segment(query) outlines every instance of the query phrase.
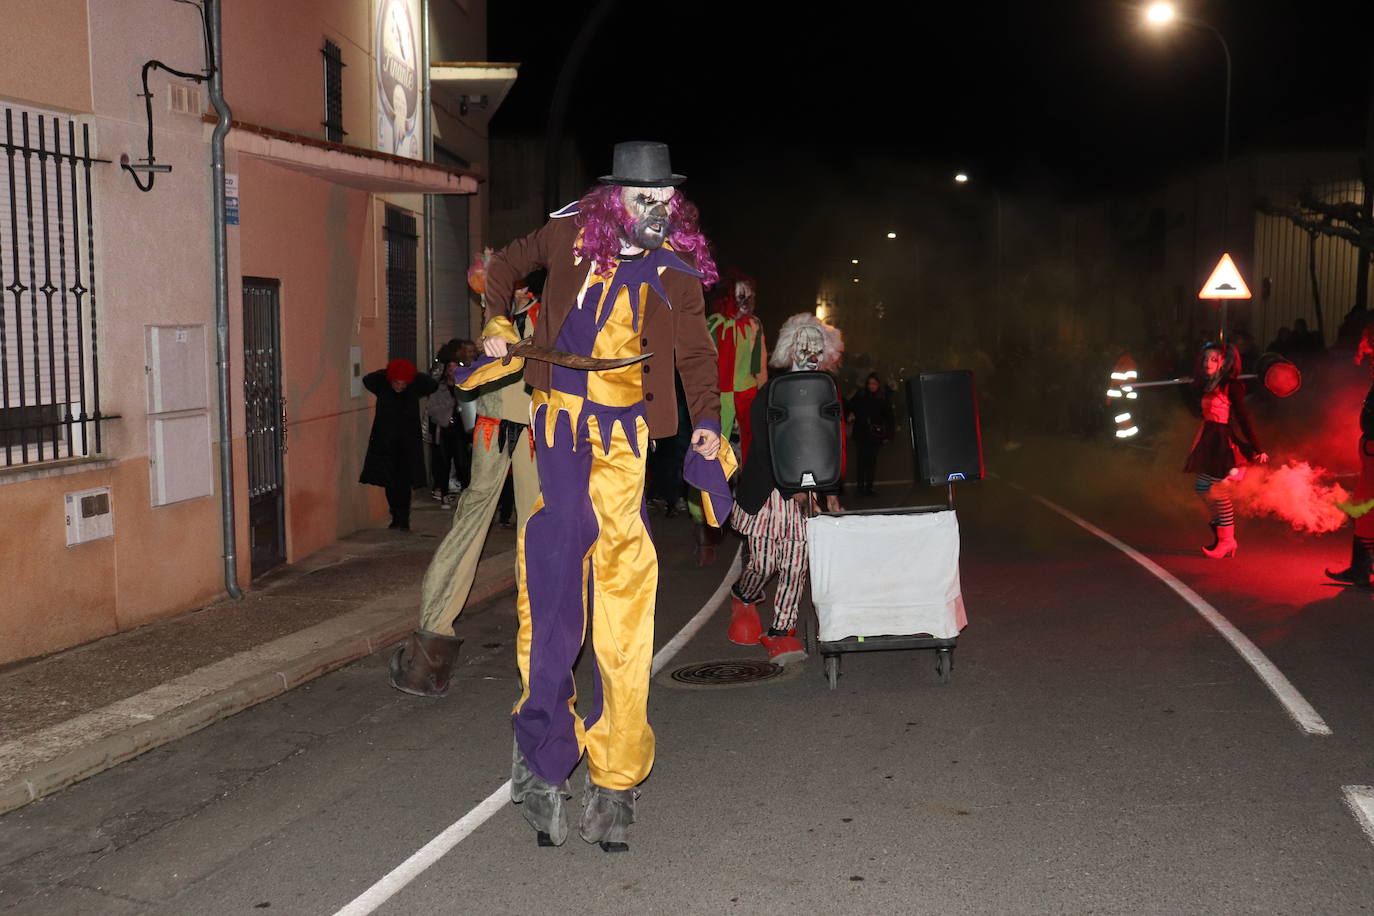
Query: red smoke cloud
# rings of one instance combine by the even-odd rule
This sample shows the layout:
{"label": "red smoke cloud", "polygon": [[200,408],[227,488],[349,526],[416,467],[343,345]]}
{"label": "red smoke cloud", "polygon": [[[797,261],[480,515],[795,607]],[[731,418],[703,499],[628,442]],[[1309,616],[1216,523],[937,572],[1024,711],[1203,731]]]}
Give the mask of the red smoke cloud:
{"label": "red smoke cloud", "polygon": [[1298,532],[1322,534],[1338,530],[1349,518],[1334,503],[1349,501],[1349,492],[1334,480],[1326,469],[1312,466],[1304,461],[1291,461],[1275,469],[1260,466],[1250,468],[1244,479],[1233,485],[1238,513],[1250,516],[1273,516],[1289,523]]}

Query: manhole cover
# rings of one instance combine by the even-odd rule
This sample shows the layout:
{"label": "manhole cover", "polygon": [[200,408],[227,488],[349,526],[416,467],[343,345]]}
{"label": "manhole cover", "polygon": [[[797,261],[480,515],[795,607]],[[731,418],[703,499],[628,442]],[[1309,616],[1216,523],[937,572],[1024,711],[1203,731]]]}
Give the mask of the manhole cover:
{"label": "manhole cover", "polygon": [[726,659],[700,662],[682,666],[672,671],[665,682],[674,686],[711,688],[743,686],[779,680],[800,669],[802,665],[780,666],[765,660]]}

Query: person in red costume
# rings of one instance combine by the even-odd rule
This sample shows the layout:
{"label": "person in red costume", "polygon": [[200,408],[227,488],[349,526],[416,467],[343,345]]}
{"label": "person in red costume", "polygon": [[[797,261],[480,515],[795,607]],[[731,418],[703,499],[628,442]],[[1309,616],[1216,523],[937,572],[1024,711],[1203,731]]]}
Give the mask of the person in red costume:
{"label": "person in red costume", "polygon": [[721,398],[722,437],[729,440],[735,420],[739,423],[741,460],[746,460],[752,437],[750,407],[759,388],[768,378],[766,343],[760,320],[754,313],[756,284],[752,278],[736,270],[729,270],[718,285],[707,324],[716,344]]}
{"label": "person in red costume", "polygon": [[1230,483],[1242,478],[1248,463],[1266,463],[1269,457],[1259,446],[1244,403],[1245,385],[1239,378],[1241,369],[1239,352],[1233,345],[1209,342],[1201,349],[1195,369],[1193,385],[1201,397],[1202,423],[1184,467],[1184,471],[1196,474],[1195,491],[1209,511],[1216,539],[1213,545],[1202,548],[1204,555],[1216,559],[1232,556],[1237,552],[1234,506],[1230,497]]}
{"label": "person in red costume", "polygon": [[1374,323],[1365,326],[1355,359],[1357,365],[1370,358],[1371,386],[1365,397],[1360,415],[1360,437],[1358,445],[1361,467],[1359,482],[1348,503],[1337,505],[1355,520],[1350,564],[1347,569],[1335,572],[1326,569],[1326,575],[1337,582],[1368,588],[1371,584],[1371,568],[1374,562],[1374,498]]}

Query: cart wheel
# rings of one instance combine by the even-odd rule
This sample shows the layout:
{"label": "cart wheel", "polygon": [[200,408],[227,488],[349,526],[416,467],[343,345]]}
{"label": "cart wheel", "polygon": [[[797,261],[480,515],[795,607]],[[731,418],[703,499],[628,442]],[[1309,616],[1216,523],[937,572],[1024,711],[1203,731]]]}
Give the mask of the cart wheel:
{"label": "cart wheel", "polygon": [[803,616],[800,621],[803,632],[803,640],[808,657],[815,654],[816,648],[815,629],[809,617]]}
{"label": "cart wheel", "polygon": [[935,670],[941,684],[946,684],[950,683],[952,667],[952,650],[948,649],[937,649],[936,665]]}
{"label": "cart wheel", "polygon": [[836,688],[839,675],[840,663],[840,657],[837,655],[824,656],[824,672],[829,684],[829,688],[833,690]]}

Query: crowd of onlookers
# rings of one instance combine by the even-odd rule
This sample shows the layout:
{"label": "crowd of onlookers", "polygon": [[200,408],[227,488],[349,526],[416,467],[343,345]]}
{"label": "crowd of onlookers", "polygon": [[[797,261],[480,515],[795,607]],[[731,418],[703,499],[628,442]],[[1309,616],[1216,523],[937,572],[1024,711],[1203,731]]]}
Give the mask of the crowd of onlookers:
{"label": "crowd of onlookers", "polygon": [[[1118,341],[1096,344],[1077,343],[1034,346],[1024,339],[1007,339],[999,349],[949,348],[919,369],[927,371],[960,368],[974,370],[985,446],[1015,448],[1027,437],[1039,434],[1075,436],[1086,439],[1114,440],[1118,415],[1130,410],[1141,431],[1130,444],[1147,444],[1162,424],[1150,421],[1190,403],[1186,386],[1153,390],[1127,404],[1106,397],[1114,367],[1126,356],[1142,381],[1190,377],[1203,340],[1181,333],[1132,342]],[[1243,324],[1234,324],[1227,338],[1240,351],[1244,372],[1251,372],[1262,352],[1275,352],[1291,360],[1306,374],[1322,372],[1328,364],[1350,362],[1369,313],[1352,309],[1335,333],[1333,342],[1328,348],[1320,332],[1310,329],[1307,319],[1299,317],[1281,328],[1263,348]],[[900,373],[894,393],[897,417],[906,416]]]}
{"label": "crowd of onlookers", "polygon": [[[1118,426],[1114,418],[1129,410],[1141,431],[1129,444],[1148,444],[1163,425],[1155,420],[1181,406],[1196,408],[1185,385],[1152,390],[1128,403],[1106,397],[1111,373],[1123,357],[1130,357],[1141,381],[1191,377],[1203,339],[1180,334],[1155,336],[1146,341],[1064,346],[1035,350],[1019,342],[1008,346],[991,362],[991,371],[979,376],[979,394],[986,440],[1016,443],[1021,437],[1035,433],[1071,435],[1087,439],[1113,440]],[[1239,349],[1243,372],[1252,372],[1261,353],[1275,352],[1294,362],[1311,381],[1331,367],[1349,364],[1370,313],[1352,309],[1338,328],[1331,345],[1301,317],[1278,329],[1263,347],[1242,323],[1234,324],[1226,339]],[[1251,384],[1250,391],[1258,393],[1261,387]]]}
{"label": "crowd of onlookers", "polygon": [[[1143,343],[1075,344],[1035,347],[1023,339],[1006,340],[994,354],[976,346],[962,351],[951,346],[922,368],[892,370],[893,385],[861,359],[839,372],[842,391],[851,392],[846,411],[853,455],[848,476],[855,479],[860,493],[871,491],[876,451],[893,438],[907,416],[903,378],[917,370],[971,369],[975,374],[985,447],[1015,449],[1029,435],[1069,435],[1087,439],[1113,440],[1120,411],[1130,410],[1141,432],[1130,443],[1148,445],[1161,426],[1150,421],[1188,401],[1186,386],[1154,391],[1125,405],[1106,396],[1112,370],[1126,357],[1142,381],[1189,377],[1201,342],[1181,335],[1157,335]],[[428,445],[430,495],[445,508],[451,508],[468,479],[475,414],[472,394],[453,387],[449,371],[456,365],[467,365],[479,353],[473,340],[454,339],[440,348],[427,375],[437,388],[427,399],[419,437]],[[1320,371],[1330,355],[1352,356],[1369,314],[1352,308],[1338,328],[1332,347],[1300,317],[1279,329],[1263,349],[1243,325],[1232,328],[1228,339],[1241,353],[1243,371],[1251,371],[1262,352],[1275,352],[1291,360],[1306,373]],[[686,442],[661,440],[651,458],[648,494],[651,507],[670,516],[687,510],[679,466]],[[499,507],[501,523],[509,525],[514,498],[509,479]]]}

